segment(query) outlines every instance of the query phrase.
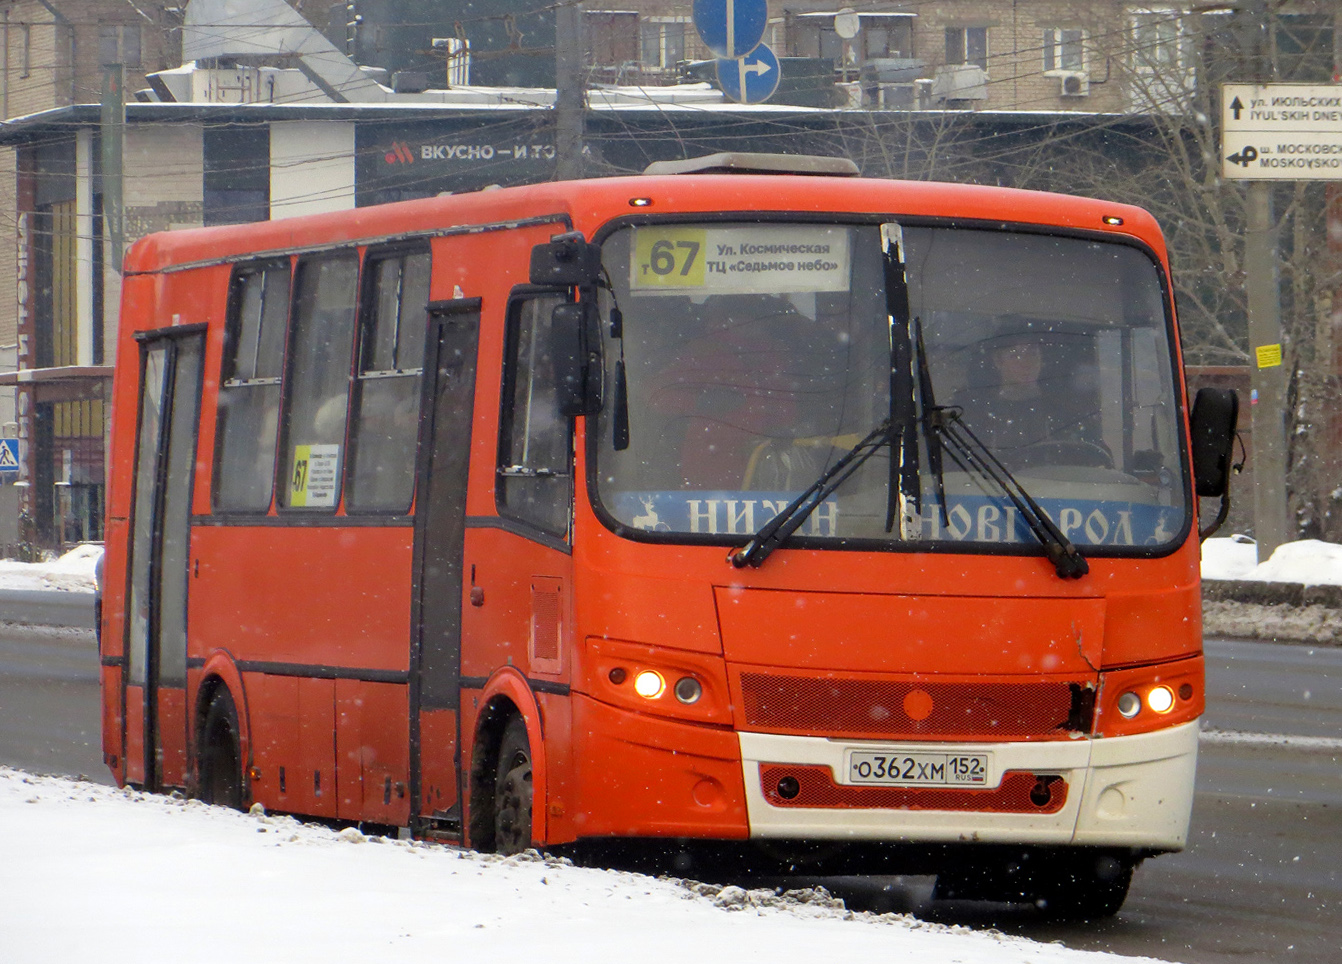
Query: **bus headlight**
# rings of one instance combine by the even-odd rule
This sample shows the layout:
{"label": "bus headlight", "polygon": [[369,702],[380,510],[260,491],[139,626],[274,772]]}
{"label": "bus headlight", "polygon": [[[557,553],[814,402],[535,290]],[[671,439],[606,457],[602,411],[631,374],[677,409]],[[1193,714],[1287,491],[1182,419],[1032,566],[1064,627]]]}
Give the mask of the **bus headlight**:
{"label": "bus headlight", "polygon": [[620,708],[640,713],[650,713],[699,724],[727,725],[731,723],[733,710],[723,660],[720,655],[677,650],[603,637],[587,637],[588,658],[584,679],[576,682],[575,691]]}
{"label": "bus headlight", "polygon": [[638,673],[635,677],[633,686],[636,693],[643,698],[650,700],[656,699],[662,695],[667,687],[665,681],[659,673],[650,670],[646,670]]}
{"label": "bus headlight", "polygon": [[1175,700],[1173,692],[1165,685],[1153,687],[1147,694],[1147,705],[1153,711],[1159,714],[1166,714],[1173,708]]}
{"label": "bus headlight", "polygon": [[698,702],[703,693],[702,685],[694,677],[686,676],[678,680],[674,688],[674,695],[679,702],[685,705],[691,705]]}
{"label": "bus headlight", "polygon": [[1126,736],[1149,732],[1194,721],[1202,714],[1204,707],[1204,663],[1200,654],[1156,665],[1102,671],[1094,734],[1101,737]]}

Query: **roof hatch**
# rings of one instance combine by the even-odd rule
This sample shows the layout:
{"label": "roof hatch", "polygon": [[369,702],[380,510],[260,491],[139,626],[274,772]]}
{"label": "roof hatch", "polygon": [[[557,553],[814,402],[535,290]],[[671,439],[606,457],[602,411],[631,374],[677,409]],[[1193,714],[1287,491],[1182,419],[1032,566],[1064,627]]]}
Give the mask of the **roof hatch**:
{"label": "roof hatch", "polygon": [[722,152],[700,157],[668,161],[657,161],[649,164],[643,173],[649,175],[726,173],[858,176],[860,172],[856,164],[847,158],[825,156],[738,152]]}

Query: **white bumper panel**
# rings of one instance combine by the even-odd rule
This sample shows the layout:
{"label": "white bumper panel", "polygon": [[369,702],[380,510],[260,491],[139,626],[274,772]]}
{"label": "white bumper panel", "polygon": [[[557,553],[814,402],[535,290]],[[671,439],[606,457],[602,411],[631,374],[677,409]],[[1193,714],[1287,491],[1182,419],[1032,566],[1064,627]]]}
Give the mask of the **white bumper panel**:
{"label": "white bumper panel", "polygon": [[[1197,721],[1157,733],[1100,740],[976,744],[954,743],[874,743],[739,732],[751,836],[757,838],[843,839],[900,842],[958,842],[1114,845],[1176,850],[1184,845],[1192,799],[1198,725]],[[775,807],[766,800],[760,784],[760,763],[827,765],[835,775],[843,773],[846,749],[879,747],[912,750],[992,754],[989,786],[996,786],[1005,771],[1018,770],[1063,776],[1069,788],[1066,803],[1057,813],[1003,813],[935,810]]]}
{"label": "white bumper panel", "polygon": [[1195,721],[1166,730],[1129,737],[1093,741],[1090,769],[1081,798],[1081,809],[1074,840],[1075,844],[1130,846],[1175,851],[1185,847],[1194,794],[1194,778],[1198,746],[1199,722]]}

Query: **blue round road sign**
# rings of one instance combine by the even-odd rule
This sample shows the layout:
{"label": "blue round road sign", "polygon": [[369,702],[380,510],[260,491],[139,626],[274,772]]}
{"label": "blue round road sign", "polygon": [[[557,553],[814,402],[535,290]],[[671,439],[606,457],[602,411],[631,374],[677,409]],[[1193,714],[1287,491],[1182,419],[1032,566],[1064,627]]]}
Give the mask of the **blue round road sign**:
{"label": "blue round road sign", "polygon": [[693,0],[692,9],[693,22],[705,46],[718,57],[728,59],[737,58],[749,53],[761,42],[767,25],[768,13],[766,0]]}
{"label": "blue round road sign", "polygon": [[781,76],[779,60],[767,44],[760,44],[746,56],[735,59],[719,59],[716,64],[719,86],[728,97],[743,104],[761,103],[769,98],[777,90]]}

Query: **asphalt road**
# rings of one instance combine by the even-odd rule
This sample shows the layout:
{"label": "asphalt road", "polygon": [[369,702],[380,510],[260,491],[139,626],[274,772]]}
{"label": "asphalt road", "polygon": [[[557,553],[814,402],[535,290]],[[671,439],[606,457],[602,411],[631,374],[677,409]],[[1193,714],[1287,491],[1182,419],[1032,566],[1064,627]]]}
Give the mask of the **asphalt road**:
{"label": "asphalt road", "polygon": [[[856,909],[909,912],[928,920],[1000,930],[1069,946],[1197,964],[1292,961],[1301,964],[1334,964],[1342,954],[1342,718],[1342,648],[1214,641],[1207,644],[1209,698],[1200,761],[1190,846],[1185,852],[1149,860],[1137,871],[1127,904],[1115,919],[1098,923],[1062,925],[1046,922],[1033,909],[957,902],[932,904],[930,878],[825,881]],[[111,783],[101,761],[96,650],[91,630],[0,624],[0,762],[38,772],[83,775],[98,782]],[[1282,743],[1272,733],[1306,738]]]}
{"label": "asphalt road", "polygon": [[109,786],[113,781],[102,759],[99,699],[99,661],[92,629],[20,625],[0,622],[0,763],[39,773],[78,775]]}

